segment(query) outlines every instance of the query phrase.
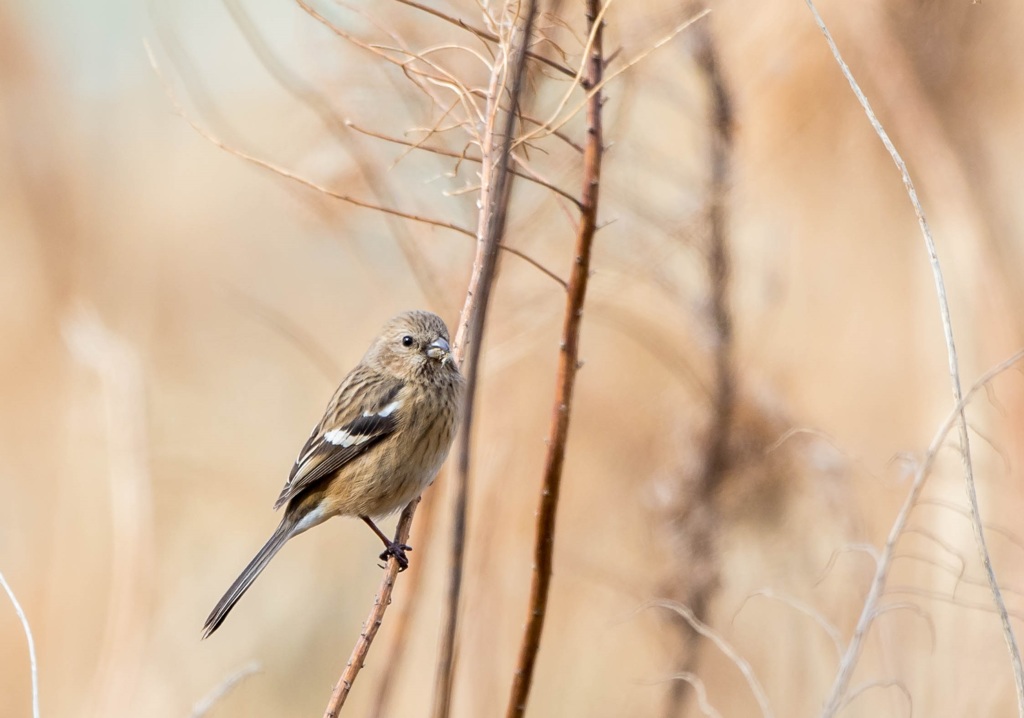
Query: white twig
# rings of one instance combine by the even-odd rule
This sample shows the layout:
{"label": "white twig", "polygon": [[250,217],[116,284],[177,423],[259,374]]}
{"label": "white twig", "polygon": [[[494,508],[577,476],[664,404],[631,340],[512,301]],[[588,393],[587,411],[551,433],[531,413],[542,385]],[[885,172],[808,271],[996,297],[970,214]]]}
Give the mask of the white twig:
{"label": "white twig", "polygon": [[712,641],[719,649],[739,670],[745,679],[760,708],[762,716],[766,718],[773,718],[774,715],[766,694],[761,684],[758,680],[749,662],[716,631],[698,619],[691,609],[683,604],[677,602],[665,600],[651,601],[648,605],[665,608],[675,612],[688,622],[694,631]]}
{"label": "white twig", "polygon": [[913,716],[913,701],[911,693],[901,681],[893,680],[877,680],[866,683],[855,688],[843,705],[847,706],[862,694],[871,689],[880,688],[897,688],[906,700],[908,709],[908,716]]}
{"label": "white twig", "polygon": [[[947,349],[948,365],[955,404],[958,408],[956,419],[958,425],[966,491],[971,509],[975,539],[999,616],[1014,673],[1017,695],[1018,715],[1024,718],[1024,667],[987,547],[976,493],[970,447],[970,439],[965,415],[958,363],[950,313],[943,276],[932,236],[915,188],[904,161],[876,116],[846,63],[812,0],[805,0],[838,65],[865,112],[870,123],[898,168],[922,232],[933,274]],[[849,678],[848,672],[843,683],[838,682],[843,675],[841,671],[826,710],[826,715],[833,715],[840,707],[841,694],[846,688]]]}
{"label": "white twig", "polygon": [[40,718],[40,713],[39,707],[37,662],[34,642],[30,626],[26,616],[12,589],[11,589],[1,571],[0,573],[0,583],[6,592],[22,625],[27,640],[30,660],[32,697],[33,718]]}
{"label": "white twig", "polygon": [[[879,606],[875,615],[876,620],[884,614],[896,611],[908,611],[923,621],[929,632],[930,642],[930,650],[934,652],[936,643],[936,631],[934,621],[929,613],[920,606],[911,602],[895,602]],[[846,703],[849,703],[851,699],[848,697]]]}
{"label": "white twig", "polygon": [[843,705],[843,698],[863,647],[863,642],[874,620],[879,613],[878,606],[881,597],[886,588],[886,582],[897,542],[903,533],[912,510],[916,504],[939,451],[947,435],[968,401],[994,378],[1023,359],[1024,351],[1020,351],[981,376],[947,417],[933,438],[923,460],[918,466],[909,492],[891,528],[885,544],[876,561],[876,570],[853,635],[841,662],[822,716],[834,716]]}
{"label": "white twig", "polygon": [[225,678],[206,695],[194,704],[189,718],[202,718],[221,700],[242,681],[248,677],[263,670],[259,661],[253,660]]}
{"label": "white twig", "polygon": [[831,553],[829,560],[814,584],[816,586],[823,582],[828,576],[835,565],[840,555],[846,553],[861,553],[866,555],[873,560],[876,570],[881,559],[880,555],[876,547],[870,544],[862,543],[847,543]]}
{"label": "white twig", "polygon": [[734,614],[733,622],[752,597],[762,597],[778,601],[815,621],[827,635],[832,642],[836,651],[837,657],[842,658],[842,641],[838,629],[826,619],[824,615],[812,606],[787,595],[779,593],[770,588],[763,588],[752,593],[746,597]]}
{"label": "white twig", "polygon": [[675,680],[682,680],[688,683],[694,690],[697,699],[698,707],[703,715],[713,718],[722,718],[722,714],[709,703],[704,683],[695,673],[683,671],[672,675],[671,678]]}

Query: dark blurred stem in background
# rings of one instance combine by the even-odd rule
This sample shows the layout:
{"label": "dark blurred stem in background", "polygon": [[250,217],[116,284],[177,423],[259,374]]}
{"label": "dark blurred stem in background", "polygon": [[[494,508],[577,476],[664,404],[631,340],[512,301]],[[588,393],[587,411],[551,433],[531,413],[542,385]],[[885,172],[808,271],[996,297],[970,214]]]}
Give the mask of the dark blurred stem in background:
{"label": "dark blurred stem in background", "polygon": [[[708,189],[706,264],[709,283],[709,321],[712,338],[713,377],[710,412],[701,456],[694,476],[682,478],[685,483],[680,510],[671,518],[674,524],[672,534],[679,544],[673,554],[684,557],[683,562],[671,564],[679,571],[670,577],[674,597],[689,607],[700,621],[707,623],[710,604],[720,585],[720,565],[717,546],[720,521],[714,498],[729,468],[729,449],[735,402],[735,375],[733,363],[733,323],[729,303],[730,262],[728,235],[727,199],[733,141],[732,106],[709,23],[696,23],[692,36],[694,58],[705,79],[709,98],[709,145],[710,179]],[[700,636],[684,620],[676,619],[681,641],[677,672],[695,674],[699,658]],[[693,689],[683,680],[671,681],[665,716],[671,718],[685,715]]]}

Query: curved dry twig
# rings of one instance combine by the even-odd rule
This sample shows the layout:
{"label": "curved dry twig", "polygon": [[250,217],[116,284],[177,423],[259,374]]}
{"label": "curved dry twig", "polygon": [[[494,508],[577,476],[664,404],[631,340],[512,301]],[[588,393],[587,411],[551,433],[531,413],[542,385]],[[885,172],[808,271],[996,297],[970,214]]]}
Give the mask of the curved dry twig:
{"label": "curved dry twig", "polygon": [[598,93],[608,84],[675,38],[693,24],[708,15],[712,10],[706,9],[674,27],[670,32],[647,48],[637,56],[631,59],[623,66],[594,85],[585,87],[587,94],[585,99],[560,118],[558,116],[564,108],[564,103],[560,105],[558,109],[549,120],[540,122],[537,129],[523,136],[517,140],[517,145],[522,144],[546,134],[552,134],[559,130],[587,107],[593,95]]}
{"label": "curved dry twig", "polygon": [[247,678],[261,671],[262,667],[258,661],[253,660],[235,671],[223,680],[193,706],[190,718],[204,718],[214,707],[220,701],[239,684]]}
{"label": "curved dry twig", "polygon": [[[481,158],[469,155],[465,151],[459,152],[442,147],[427,145],[422,142],[415,142],[357,126],[352,121],[347,121],[345,125],[358,132],[388,142],[404,146],[413,149],[419,149],[442,156],[478,164],[482,162]],[[543,187],[573,203],[577,208],[583,210],[580,201],[576,196],[531,172],[510,169],[511,173],[518,177]],[[524,162],[513,154],[513,161],[524,167]]]}
{"label": "curved dry twig", "polygon": [[931,615],[920,606],[914,603],[913,602],[897,602],[880,605],[876,611],[876,619],[888,613],[899,611],[907,611],[911,613],[916,617],[922,619],[929,631],[930,645],[930,650],[934,651],[936,643],[936,630],[935,623]]}
{"label": "curved dry twig", "polygon": [[359,199],[346,194],[331,190],[275,164],[231,146],[216,137],[192,119],[185,112],[163,75],[152,51],[148,43],[144,43],[151,66],[163,84],[167,96],[177,114],[202,137],[215,146],[246,161],[328,196],[357,206],[414,221],[451,230],[471,237],[475,236],[473,232],[454,223],[422,216]]}
{"label": "curved dry twig", "polygon": [[[502,40],[498,35],[476,27],[461,19],[446,14],[440,11],[412,0],[396,0],[397,2],[432,15],[466,31],[485,41],[492,43],[498,43]],[[542,63],[569,77],[575,77],[575,71],[551,59],[527,49],[526,54],[529,58]]]}
{"label": "curved dry twig", "polygon": [[698,707],[702,714],[711,718],[723,718],[720,712],[711,705],[708,699],[706,688],[702,680],[696,674],[689,672],[677,672],[670,677],[674,680],[683,680],[693,688],[696,698]]}
{"label": "curved dry twig", "polygon": [[[380,205],[391,206],[396,204],[395,197],[386,180],[356,143],[346,141],[346,124],[336,112],[327,96],[290,69],[274,52],[251,18],[240,0],[221,0],[257,59],[270,76],[284,89],[308,107],[320,120],[325,129],[331,134],[352,160],[367,187]],[[408,227],[393,215],[383,214],[384,218],[404,257],[411,273],[426,298],[437,308],[447,304],[443,286],[425,254],[408,231]]]}
{"label": "curved dry twig", "polygon": [[[374,210],[397,217],[450,230],[465,236],[476,238],[476,233],[455,223],[419,215],[359,199],[327,188],[275,164],[233,147],[213,135],[188,116],[165,81],[151,49],[146,43],[146,47],[152,67],[164,84],[165,90],[177,113],[187,123],[202,137],[215,146],[242,159],[325,195],[366,209]],[[554,272],[521,250],[499,243],[498,249],[523,260],[555,281],[564,288],[568,288],[566,282]]]}
{"label": "curved dry twig", "polygon": [[824,615],[813,607],[792,597],[777,592],[770,588],[764,588],[747,595],[734,613],[732,619],[733,623],[751,599],[757,597],[762,597],[781,602],[785,605],[810,618],[824,631],[833,644],[838,658],[842,656],[842,641],[838,629],[826,619]]}
{"label": "curved dry twig", "polygon": [[[427,87],[416,79],[421,78],[431,85],[447,89],[454,94],[458,103],[462,105],[466,113],[466,121],[463,123],[470,132],[477,122],[484,124],[486,113],[473,102],[473,95],[479,95],[486,99],[486,91],[470,91],[455,75],[429,60],[421,54],[404,47],[393,47],[367,42],[359,38],[333,23],[313,7],[305,0],[296,0],[299,6],[308,14],[339,37],[364,50],[398,67],[414,85],[420,88],[434,101],[439,103],[439,98],[431,93]],[[402,40],[395,34],[382,27],[370,16],[354,7],[349,9],[358,14],[400,44]],[[427,68],[432,68],[441,74],[433,74],[413,66],[416,61],[422,62]],[[403,60],[389,55],[389,51],[406,55],[407,59]],[[460,47],[459,49],[471,52],[468,48]],[[486,62],[483,57],[475,56]]]}
{"label": "curved dry twig", "polygon": [[230,301],[243,308],[266,327],[288,340],[328,382],[334,384],[344,373],[342,368],[335,359],[312,333],[306,331],[289,317],[269,304],[238,288],[225,283],[223,286]]}
{"label": "curved dry twig", "polygon": [[38,680],[38,673],[37,660],[34,641],[30,625],[24,612],[13,591],[7,582],[2,572],[0,572],[0,585],[6,592],[13,606],[25,634],[28,646],[30,665],[33,718],[40,718]]}
{"label": "curved dry twig", "polygon": [[[948,365],[954,401],[957,408],[956,422],[958,426],[965,484],[971,511],[975,540],[999,617],[1015,680],[1018,715],[1024,718],[1024,665],[987,548],[974,479],[969,434],[964,407],[957,355],[944,279],[933,237],[905,162],[874,113],[873,109],[841,55],[835,42],[812,0],[805,0],[819,29],[823,34],[833,56],[875,131],[897,167],[918,221],[929,258],[934,280],[947,350]],[[852,673],[852,666],[838,674],[825,711],[826,716],[833,716],[842,705],[841,700]]]}
{"label": "curved dry twig", "polygon": [[876,556],[874,547],[857,546],[875,556],[876,570],[855,629],[841,662],[823,716],[834,716],[842,706],[847,686],[860,656],[866,635],[878,614],[879,601],[885,591],[890,566],[894,558],[896,545],[904,531],[912,510],[916,505],[939,451],[958,416],[977,392],[996,377],[1024,359],[1024,351],[1020,351],[991,369],[979,378],[946,418],[933,438],[925,457],[918,466],[910,489],[891,528],[881,553]]}
{"label": "curved dry twig", "polygon": [[879,680],[871,681],[856,687],[851,691],[849,696],[844,702],[842,708],[850,705],[854,700],[867,691],[876,688],[897,688],[906,700],[908,709],[908,716],[913,716],[913,701],[912,696],[909,690],[903,682],[898,680],[883,680]]}
{"label": "curved dry twig", "polygon": [[832,551],[828,560],[820,575],[815,581],[813,585],[817,586],[822,583],[834,567],[837,562],[839,556],[845,553],[861,553],[866,555],[871,558],[876,568],[881,560],[881,556],[876,547],[870,544],[862,543],[848,543]]}
{"label": "curved dry twig", "polygon": [[675,612],[681,617],[699,634],[712,641],[719,649],[740,671],[748,685],[759,707],[764,718],[773,718],[773,713],[767,695],[748,661],[717,632],[697,618],[687,606],[671,601],[661,600],[648,602],[643,608],[654,607],[661,607]]}
{"label": "curved dry twig", "polygon": [[[1024,540],[1016,532],[1005,526],[990,522],[985,522],[985,527],[987,531],[999,535],[1018,548],[1024,550]],[[952,502],[933,498],[923,498],[918,503],[918,507],[930,506],[948,509],[960,515],[969,520],[972,518],[969,510]],[[986,385],[986,392],[990,389],[991,385]]]}
{"label": "curved dry twig", "polygon": [[[899,585],[886,588],[888,594],[912,595],[949,604],[970,610],[996,614],[997,609],[989,603],[983,603],[965,600],[953,595],[947,595],[933,590],[907,585]],[[1024,623],[1024,612],[1009,610],[1008,616]]]}

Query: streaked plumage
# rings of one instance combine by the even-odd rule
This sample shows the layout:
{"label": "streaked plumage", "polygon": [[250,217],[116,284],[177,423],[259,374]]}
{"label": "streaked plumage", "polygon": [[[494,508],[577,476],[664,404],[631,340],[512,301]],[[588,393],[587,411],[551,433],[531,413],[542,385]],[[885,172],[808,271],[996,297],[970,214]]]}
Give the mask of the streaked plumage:
{"label": "streaked plumage", "polygon": [[204,628],[204,638],[217,629],[237,601],[287,540],[336,515],[360,516],[388,546],[382,558],[392,554],[403,568],[407,565],[404,546],[391,542],[371,520],[395,512],[421,493],[433,479],[450,450],[461,411],[463,380],[450,355],[448,332],[441,318],[429,312],[414,311],[401,314],[389,321],[356,368],[342,382],[301,451],[273,508],[286,507],[280,525],[209,615]]}

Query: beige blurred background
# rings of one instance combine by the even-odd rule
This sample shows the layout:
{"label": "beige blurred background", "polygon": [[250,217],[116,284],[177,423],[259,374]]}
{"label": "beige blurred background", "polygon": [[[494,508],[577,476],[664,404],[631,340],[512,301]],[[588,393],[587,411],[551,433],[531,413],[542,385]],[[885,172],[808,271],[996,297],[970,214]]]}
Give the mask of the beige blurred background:
{"label": "beige blurred background", "polygon": [[[335,386],[383,321],[402,308],[430,307],[454,324],[468,277],[472,242],[446,230],[387,220],[283,179],[215,146],[183,121],[147,57],[144,39],[185,114],[223,142],[334,190],[474,227],[473,168],[356,134],[338,119],[400,137],[439,116],[396,69],[338,38],[291,2],[47,2],[0,5],[0,568],[23,604],[36,638],[43,716],[181,716],[232,673],[256,660],[262,667],[211,708],[209,716],[320,716],[378,586],[377,541],[358,521],[336,520],[288,545],[210,641],[198,640],[206,613],[277,523],[270,507],[297,451]],[[836,648],[815,619],[758,591],[793,597],[849,639],[873,571],[869,556],[843,547],[882,543],[919,459],[951,405],[945,348],[927,255],[899,177],[835,65],[804,2],[725,0],[707,17],[737,114],[729,210],[737,410],[727,472],[706,505],[694,503],[692,481],[705,446],[713,338],[706,267],[707,91],[685,32],[609,85],[601,220],[561,503],[549,617],[530,706],[530,716],[700,715],[693,701],[669,708],[684,635],[652,599],[685,597],[705,585],[706,618],[753,666],[778,716],[817,715],[837,668]],[[1024,156],[1024,6],[1011,3],[822,3],[822,13],[916,179],[946,274],[965,385],[1024,345],[1022,160]],[[559,286],[519,259],[504,258],[490,317],[475,439],[469,549],[454,710],[459,717],[503,714],[527,603],[533,531],[563,300]],[[951,446],[941,458],[901,545],[884,602],[853,683],[879,682],[846,707],[845,716],[909,716],[927,716],[1012,715],[1013,677],[971,536],[957,453]],[[1012,611],[1024,611],[1020,479],[1024,377],[1011,370],[969,409],[980,498],[996,568]],[[439,479],[434,531],[412,530],[422,586],[385,715],[427,716],[447,572],[448,483]],[[521,184],[515,193],[508,242],[566,277],[573,232],[570,215],[541,190]],[[417,48],[467,39],[433,18],[385,3],[322,6],[326,15],[361,38],[384,38],[376,20]],[[606,44],[619,64],[644,52],[690,11],[651,0],[611,6]],[[23,631],[5,598],[0,601],[0,715],[30,716],[30,675]],[[760,714],[738,670],[706,641],[689,658],[722,716]],[[406,595],[402,584],[344,714],[370,715]],[[561,144],[546,143],[531,156],[550,181],[577,192],[579,160]],[[448,51],[443,60],[476,84],[485,75],[472,57]],[[549,107],[565,85],[536,74],[537,108]],[[687,551],[702,520],[714,538],[706,554]],[[573,64],[581,46],[547,19]],[[479,24],[477,4],[436,5]],[[563,2],[559,13],[579,34],[581,8]],[[460,152],[467,141],[455,129],[436,141]]]}

